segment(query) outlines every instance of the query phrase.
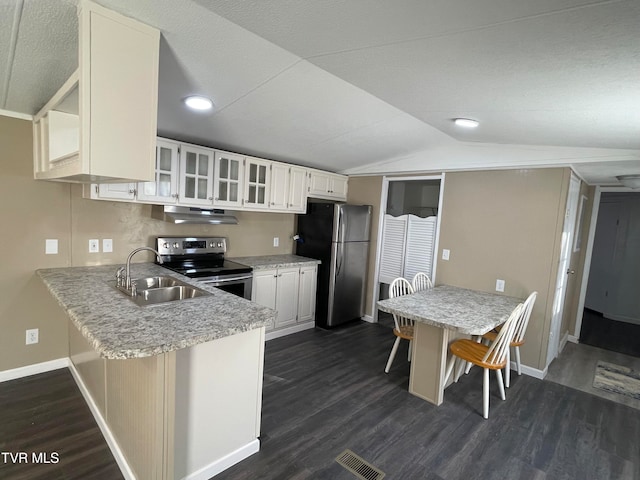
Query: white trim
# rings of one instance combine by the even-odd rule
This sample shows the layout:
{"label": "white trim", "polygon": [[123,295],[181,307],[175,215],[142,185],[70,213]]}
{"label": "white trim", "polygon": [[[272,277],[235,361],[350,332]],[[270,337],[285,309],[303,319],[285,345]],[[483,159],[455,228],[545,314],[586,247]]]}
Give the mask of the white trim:
{"label": "white trim", "polygon": [[37,374],[48,372],[50,371],[68,367],[70,363],[68,356],[58,359],[16,368],[3,371],[0,371],[0,383]]}
{"label": "white trim", "polygon": [[[521,372],[526,375],[539,379],[544,379],[544,378],[548,372],[548,366],[543,370],[541,370],[521,364]],[[517,372],[517,366],[515,361],[511,361],[511,370],[512,370]]]}
{"label": "white trim", "polygon": [[105,439],[123,475],[126,480],[136,480],[136,476],[127,461],[115,438],[109,428],[98,407],[76,369],[72,362],[69,360],[69,369],[93,416]]}
{"label": "white trim", "polygon": [[0,109],[0,115],[3,116],[19,119],[30,121],[33,121],[33,116],[31,115],[25,114],[18,112],[9,111],[9,110]]}
{"label": "white trim", "polygon": [[568,342],[576,344],[579,344],[579,337],[577,337],[573,335],[568,335],[568,339],[567,337]]}
{"label": "white trim", "polygon": [[260,448],[260,441],[256,439],[245,445],[239,448],[225,456],[198,470],[182,478],[182,480],[207,480],[212,477],[238,463],[250,456],[258,452]]}
{"label": "white trim", "polygon": [[569,334],[569,333],[570,332],[566,331],[561,340],[558,348],[558,355],[563,351],[565,347],[568,340]]}
{"label": "white trim", "polygon": [[593,202],[588,236],[585,255],[585,260],[583,268],[578,305],[575,324],[574,336],[579,338],[582,324],[585,303],[592,257],[594,242],[596,231],[597,219],[599,211],[601,198],[601,187],[596,187]]}
{"label": "white trim", "polygon": [[289,327],[269,332],[266,333],[265,338],[266,341],[296,333],[306,330],[311,329],[315,327],[315,321],[309,321]]}
{"label": "white trim", "polygon": [[363,321],[365,321],[369,323],[377,323],[377,321],[373,318],[375,317],[368,315],[364,315],[366,316],[361,317]]}

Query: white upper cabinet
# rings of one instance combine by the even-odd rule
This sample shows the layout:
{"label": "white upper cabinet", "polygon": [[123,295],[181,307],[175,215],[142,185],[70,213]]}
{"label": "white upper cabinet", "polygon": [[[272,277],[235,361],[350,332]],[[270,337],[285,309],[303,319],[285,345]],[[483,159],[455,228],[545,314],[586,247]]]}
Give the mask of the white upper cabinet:
{"label": "white upper cabinet", "polygon": [[179,193],[179,203],[183,205],[188,205],[209,208],[213,207],[214,152],[211,149],[201,148],[189,145],[181,145],[179,176],[180,180]]}
{"label": "white upper cabinet", "polygon": [[348,177],[341,175],[315,170],[309,170],[309,182],[308,195],[315,198],[332,199],[342,200],[346,201],[347,193],[347,183]]}
{"label": "white upper cabinet", "polygon": [[88,1],[81,1],[79,5],[79,68],[34,118],[34,178],[39,179],[52,179],[88,183],[93,182],[154,181],[158,83],[159,31],[153,28]]}
{"label": "white upper cabinet", "polygon": [[136,183],[114,183],[112,184],[107,184],[93,185],[94,188],[91,195],[91,198],[109,200],[132,201],[136,199]]}
{"label": "white upper cabinet", "polygon": [[306,207],[306,193],[307,169],[273,161],[271,173],[271,195],[270,206],[272,210],[295,212],[304,212]]}
{"label": "white upper cabinet", "polygon": [[290,179],[290,165],[278,162],[273,162],[271,166],[271,191],[269,205],[272,210],[286,211],[288,203],[289,177]]}
{"label": "white upper cabinet", "polygon": [[[289,181],[288,204],[288,210],[292,212],[303,213],[306,211],[307,191],[307,179],[308,181],[307,169],[300,167],[290,166]],[[346,193],[345,195],[345,201],[346,199]]]}
{"label": "white upper cabinet", "polygon": [[157,204],[175,204],[178,199],[178,166],[179,144],[175,142],[162,139],[158,139],[156,145],[156,157],[155,178],[155,182],[139,182],[137,188],[137,199],[142,202]]}
{"label": "white upper cabinet", "polygon": [[271,173],[272,162],[265,160],[247,157],[245,161],[244,203],[243,206],[250,209],[254,208],[263,210],[269,207],[271,182]]}
{"label": "white upper cabinet", "polygon": [[244,162],[245,158],[243,156],[225,152],[215,151],[215,181],[213,193],[214,206],[219,207],[241,207],[242,205]]}

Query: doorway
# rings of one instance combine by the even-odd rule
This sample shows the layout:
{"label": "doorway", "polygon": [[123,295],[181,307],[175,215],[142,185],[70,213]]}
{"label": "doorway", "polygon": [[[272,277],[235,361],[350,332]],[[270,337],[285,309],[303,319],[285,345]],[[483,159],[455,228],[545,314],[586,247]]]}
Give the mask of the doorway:
{"label": "doorway", "polygon": [[374,322],[378,322],[379,314],[376,303],[380,299],[388,298],[388,286],[395,277],[404,277],[410,280],[417,271],[424,271],[435,281],[437,262],[435,252],[437,252],[442,198],[444,185],[444,173],[443,175],[404,177],[385,177],[383,182],[379,223],[378,236],[377,259],[375,273],[375,288],[372,308]]}
{"label": "doorway", "polygon": [[592,245],[591,261],[585,295],[583,316],[576,326],[576,334],[582,343],[633,356],[640,357],[640,298],[637,287],[640,283],[640,192],[603,191],[600,195]]}

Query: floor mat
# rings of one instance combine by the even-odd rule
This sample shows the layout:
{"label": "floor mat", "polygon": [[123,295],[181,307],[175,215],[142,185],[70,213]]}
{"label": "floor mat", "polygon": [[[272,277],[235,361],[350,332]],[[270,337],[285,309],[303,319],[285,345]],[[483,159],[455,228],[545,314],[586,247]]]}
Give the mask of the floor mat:
{"label": "floor mat", "polygon": [[593,386],[606,391],[628,396],[640,400],[640,372],[626,367],[601,361],[598,361],[595,372]]}

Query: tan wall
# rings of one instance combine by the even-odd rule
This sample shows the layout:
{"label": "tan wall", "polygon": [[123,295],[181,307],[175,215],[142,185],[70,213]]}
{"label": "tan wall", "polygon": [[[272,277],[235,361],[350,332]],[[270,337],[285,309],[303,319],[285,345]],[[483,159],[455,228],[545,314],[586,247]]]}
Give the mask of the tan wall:
{"label": "tan wall", "polygon": [[375,270],[378,232],[379,226],[380,206],[383,178],[379,176],[373,177],[351,177],[349,180],[347,203],[354,204],[372,205],[372,219],[368,267],[367,290],[365,312],[367,316],[373,316],[372,307],[373,298],[375,287]]}
{"label": "tan wall", "polygon": [[559,248],[570,171],[563,168],[551,169],[517,170],[447,173],[445,179],[438,259],[443,249],[450,249],[450,261],[438,260],[437,284],[449,284],[494,293],[496,279],[506,280],[505,294],[522,298],[535,290],[539,293],[522,350],[522,360],[525,365],[544,370]]}
{"label": "tan wall", "polygon": [[[245,212],[236,212],[239,225],[205,226],[187,226],[175,225],[151,218],[151,206],[145,205],[82,199],[82,186],[63,183],[33,180],[32,137],[31,122],[0,116],[0,166],[0,219],[4,225],[1,245],[4,250],[0,280],[0,372],[6,370],[68,356],[67,319],[34,272],[40,268],[123,263],[131,250],[139,246],[153,246],[153,237],[168,234],[184,235],[195,234],[228,236],[229,240],[228,256],[240,256],[291,253],[295,215]],[[113,239],[113,253],[88,253],[88,239]],[[40,332],[40,343],[33,345],[25,346],[25,329],[38,328]],[[45,255],[44,250],[46,238],[59,239],[59,255]],[[134,260],[138,262],[151,260],[152,256],[142,252]],[[280,246],[275,249],[272,245],[275,236],[280,238]]]}
{"label": "tan wall", "polygon": [[[0,245],[3,249],[0,276],[0,371],[59,358],[67,356],[67,320],[34,272],[39,268],[69,266],[70,262],[69,240],[70,236],[70,189],[68,185],[53,182],[37,183],[33,180],[32,139],[32,122],[0,116],[0,221],[3,225]],[[58,255],[45,255],[45,242],[46,238],[57,238],[60,242]],[[40,343],[25,346],[25,329],[39,328]]]}

